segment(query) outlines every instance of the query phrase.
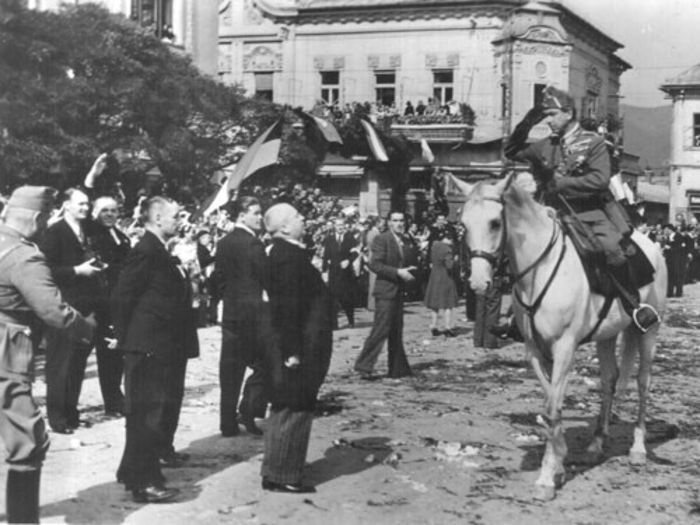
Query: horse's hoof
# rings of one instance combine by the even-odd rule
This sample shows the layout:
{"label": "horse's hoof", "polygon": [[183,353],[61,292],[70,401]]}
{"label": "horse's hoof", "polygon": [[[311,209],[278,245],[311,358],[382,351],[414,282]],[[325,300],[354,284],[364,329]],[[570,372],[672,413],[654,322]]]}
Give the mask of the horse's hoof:
{"label": "horse's hoof", "polygon": [[539,501],[550,501],[554,499],[556,495],[556,490],[554,486],[549,486],[539,485],[536,486],[535,499]]}
{"label": "horse's hoof", "polygon": [[629,458],[630,464],[638,466],[645,465],[647,457],[645,452],[630,451]]}

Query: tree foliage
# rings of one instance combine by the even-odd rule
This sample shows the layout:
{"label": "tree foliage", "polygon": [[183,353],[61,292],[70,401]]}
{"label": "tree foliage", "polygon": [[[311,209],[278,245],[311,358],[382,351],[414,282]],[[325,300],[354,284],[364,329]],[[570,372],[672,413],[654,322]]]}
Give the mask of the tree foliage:
{"label": "tree foliage", "polygon": [[114,15],[95,5],[66,6],[58,13],[23,9],[18,2],[6,2],[0,17],[0,191],[6,191],[23,182],[49,183],[59,187],[79,183],[95,157],[101,152],[115,152],[111,175],[133,173],[139,178],[155,164],[172,188],[190,187],[193,191],[205,185],[209,175],[234,161],[237,145],[247,145],[279,116],[280,110],[271,104],[246,98],[239,87],[226,86],[201,74],[189,59],[120,15]]}

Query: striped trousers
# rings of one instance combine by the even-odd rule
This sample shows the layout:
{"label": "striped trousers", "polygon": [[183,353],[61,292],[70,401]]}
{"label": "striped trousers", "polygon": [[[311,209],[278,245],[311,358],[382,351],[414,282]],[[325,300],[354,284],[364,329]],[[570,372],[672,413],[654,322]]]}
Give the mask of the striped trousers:
{"label": "striped trousers", "polygon": [[261,472],[263,478],[275,483],[290,484],[299,483],[302,478],[310,436],[313,415],[313,411],[293,411],[287,408],[273,409],[268,417],[264,433],[264,455]]}

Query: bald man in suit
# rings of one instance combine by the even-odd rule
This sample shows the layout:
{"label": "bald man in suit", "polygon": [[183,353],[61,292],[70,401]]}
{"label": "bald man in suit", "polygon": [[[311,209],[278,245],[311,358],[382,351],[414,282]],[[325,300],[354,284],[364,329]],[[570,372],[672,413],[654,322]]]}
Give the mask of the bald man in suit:
{"label": "bald man in suit", "polygon": [[262,488],[269,491],[293,493],[315,492],[315,487],[301,483],[317,395],[328,371],[332,350],[334,311],[332,307],[332,297],[318,272],[311,263],[309,253],[301,241],[304,235],[304,218],[290,204],[278,204],[271,207],[265,215],[265,225],[274,238],[267,259],[269,278],[268,286],[273,344],[266,346],[266,368],[270,385],[271,411],[265,432],[265,445],[262,469]]}

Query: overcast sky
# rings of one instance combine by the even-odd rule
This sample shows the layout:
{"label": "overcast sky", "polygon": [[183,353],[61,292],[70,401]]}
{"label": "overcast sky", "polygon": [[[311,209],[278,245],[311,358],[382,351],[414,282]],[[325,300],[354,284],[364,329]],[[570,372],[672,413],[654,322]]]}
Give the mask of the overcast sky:
{"label": "overcast sky", "polygon": [[559,0],[574,12],[599,28],[625,47],[617,54],[634,67],[622,75],[622,103],[648,107],[671,104],[657,87],[665,81],[700,63],[700,0]]}

